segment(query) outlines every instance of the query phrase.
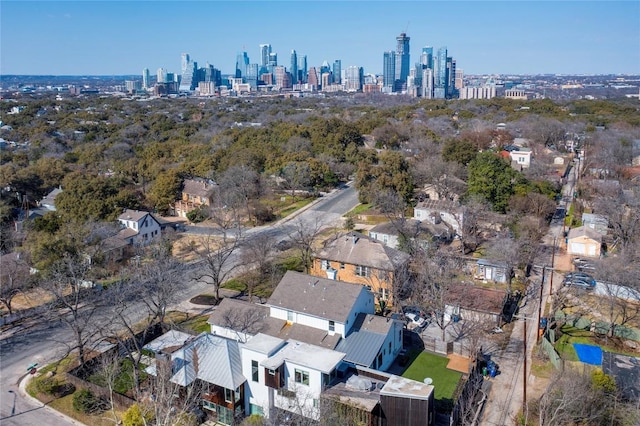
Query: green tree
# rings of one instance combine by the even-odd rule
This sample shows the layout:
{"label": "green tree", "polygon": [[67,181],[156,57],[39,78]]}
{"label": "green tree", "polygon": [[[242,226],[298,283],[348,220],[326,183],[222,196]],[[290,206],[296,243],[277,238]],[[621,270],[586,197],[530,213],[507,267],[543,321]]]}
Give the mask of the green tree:
{"label": "green tree", "polygon": [[472,142],[465,140],[450,139],[443,145],[442,156],[443,160],[450,162],[456,162],[467,166],[475,157],[479,153],[476,147]]}
{"label": "green tree", "polygon": [[157,211],[161,214],[167,214],[170,210],[172,204],[179,198],[182,182],[180,175],[177,170],[171,169],[158,175],[149,194],[149,198]]}
{"label": "green tree", "polygon": [[519,173],[511,168],[509,163],[494,153],[486,151],[477,155],[469,164],[468,168],[469,174],[468,181],[467,196],[475,195],[480,196],[485,199],[492,205],[494,210],[504,213],[509,205],[509,199],[514,193],[514,181]]}

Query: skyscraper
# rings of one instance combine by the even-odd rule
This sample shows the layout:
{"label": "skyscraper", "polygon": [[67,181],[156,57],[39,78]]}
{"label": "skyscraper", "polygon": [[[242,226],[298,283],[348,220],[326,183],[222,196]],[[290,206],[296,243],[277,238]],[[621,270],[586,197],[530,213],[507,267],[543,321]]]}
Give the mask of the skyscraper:
{"label": "skyscraper", "polygon": [[410,38],[403,32],[396,38],[397,42],[396,55],[395,76],[396,84],[396,91],[401,91],[403,86],[406,87],[407,79],[409,75],[410,67],[410,43],[409,45]]}
{"label": "skyscraper", "polygon": [[396,52],[392,51],[387,51],[389,52],[384,52],[383,59],[383,85],[386,91],[392,91],[394,86],[396,71]]}
{"label": "skyscraper", "polygon": [[445,99],[447,94],[447,86],[448,82],[447,69],[447,47],[445,46],[438,49],[436,57],[434,61],[434,99]]}
{"label": "skyscraper", "polygon": [[295,50],[292,50],[291,53],[290,68],[290,72],[293,85],[294,83],[295,85],[298,81],[298,61],[297,54]]}
{"label": "skyscraper", "polygon": [[236,65],[235,77],[240,78],[245,77],[247,72],[247,67],[249,64],[249,58],[246,51],[237,54]]}
{"label": "skyscraper", "polygon": [[420,59],[420,63],[424,68],[428,68],[433,69],[433,47],[430,46],[426,46],[422,48],[422,51]]}
{"label": "skyscraper", "polygon": [[197,85],[197,63],[190,60],[189,54],[183,52],[182,56],[181,79],[179,89],[181,91],[193,91]]}
{"label": "skyscraper", "polygon": [[345,77],[345,90],[352,92],[357,92],[362,90],[363,82],[364,75],[362,67],[353,66],[349,66],[346,70]]}
{"label": "skyscraper", "polygon": [[307,61],[307,57],[308,56],[304,55],[303,56],[299,58],[298,69],[298,81],[301,82],[307,82],[308,66]]}
{"label": "skyscraper", "polygon": [[334,61],[333,66],[332,72],[333,76],[333,82],[336,84],[341,84],[341,75],[342,69],[341,64],[341,60],[338,59]]}
{"label": "skyscraper", "polygon": [[260,44],[261,58],[261,62],[260,66],[267,67],[269,62],[269,56],[271,53],[271,45],[269,44]]}
{"label": "skyscraper", "polygon": [[142,74],[142,88],[145,89],[145,90],[150,88],[150,72],[148,68],[144,68]]}

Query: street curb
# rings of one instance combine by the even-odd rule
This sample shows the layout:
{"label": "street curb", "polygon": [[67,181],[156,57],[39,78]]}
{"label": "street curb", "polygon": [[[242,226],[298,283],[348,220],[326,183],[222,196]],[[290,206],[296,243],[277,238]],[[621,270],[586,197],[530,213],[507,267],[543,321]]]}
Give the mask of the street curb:
{"label": "street curb", "polygon": [[82,423],[59,411],[58,411],[37,399],[37,398],[31,396],[26,390],[26,386],[28,383],[34,376],[29,374],[27,374],[20,379],[18,387],[20,394],[26,399],[30,400],[41,408],[42,408],[55,415],[72,424],[79,426],[88,426]]}

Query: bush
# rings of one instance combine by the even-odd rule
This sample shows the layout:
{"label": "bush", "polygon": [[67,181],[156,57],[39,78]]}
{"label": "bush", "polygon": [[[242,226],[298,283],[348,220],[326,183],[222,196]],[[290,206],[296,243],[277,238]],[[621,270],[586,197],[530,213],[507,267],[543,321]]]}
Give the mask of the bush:
{"label": "bush", "polygon": [[105,407],[105,403],[100,398],[95,395],[89,390],[82,389],[73,395],[73,407],[75,410],[86,414],[97,413],[104,411]]}
{"label": "bush", "polygon": [[57,393],[60,388],[61,382],[55,377],[38,377],[35,382],[35,388],[38,393],[49,395],[53,395]]}
{"label": "bush", "polygon": [[122,421],[124,426],[145,426],[145,420],[143,417],[142,413],[138,404],[134,404],[126,410],[123,416]]}
{"label": "bush", "polygon": [[202,222],[208,218],[208,214],[205,209],[199,208],[188,212],[186,215],[189,220],[193,223],[198,223]]}

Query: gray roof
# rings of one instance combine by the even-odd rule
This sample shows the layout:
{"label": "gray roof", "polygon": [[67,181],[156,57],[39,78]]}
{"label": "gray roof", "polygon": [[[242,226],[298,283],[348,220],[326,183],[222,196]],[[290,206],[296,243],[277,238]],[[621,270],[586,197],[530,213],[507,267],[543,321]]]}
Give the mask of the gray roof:
{"label": "gray roof", "polygon": [[444,211],[453,213],[460,212],[462,209],[459,203],[454,201],[446,200],[441,200],[427,199],[423,201],[418,202],[414,209],[420,209],[431,210]]}
{"label": "gray roof", "polygon": [[505,268],[507,267],[507,262],[503,261],[492,260],[490,259],[481,258],[476,261],[477,265],[484,266],[489,266]]}
{"label": "gray roof", "polygon": [[120,220],[130,220],[138,222],[139,221],[147,215],[149,215],[149,212],[143,211],[133,210],[129,209],[125,209],[123,213],[117,218]]}
{"label": "gray roof", "polygon": [[303,366],[311,368],[322,372],[328,374],[341,362],[346,354],[332,350],[318,347],[291,339],[277,352],[273,356],[262,361],[260,364],[266,368],[273,369],[277,368],[287,361]]}
{"label": "gray roof", "polygon": [[399,236],[400,234],[400,230],[403,230],[408,236],[415,236],[426,233],[437,236],[450,233],[449,227],[444,223],[435,224],[425,221],[421,221],[414,219],[407,219],[403,224],[393,221],[381,223],[375,226],[369,230],[369,234],[376,233]]}
{"label": "gray roof", "polygon": [[429,400],[430,395],[434,392],[434,386],[413,380],[393,375],[387,381],[380,392],[381,395],[396,396],[403,396],[407,398]]}
{"label": "gray roof", "polygon": [[193,335],[177,330],[171,330],[153,340],[144,346],[143,348],[157,353],[164,352],[172,353],[176,348],[182,348],[186,343],[195,338]]}
{"label": "gray roof", "polygon": [[[242,373],[242,367],[239,346],[237,341],[206,333],[202,333],[192,341],[172,354],[172,360],[179,367],[170,381],[183,386],[187,386],[197,378],[206,382],[229,389],[236,389],[246,381]],[[197,353],[197,364],[193,359]]]}
{"label": "gray roof", "polygon": [[269,299],[267,305],[339,322],[345,323],[356,301],[363,292],[369,292],[364,286],[305,274],[293,271],[287,271]]}
{"label": "gray roof", "polygon": [[285,341],[282,339],[265,334],[259,333],[254,336],[255,337],[250,338],[247,342],[243,344],[243,348],[250,350],[270,356],[279,348],[284,345]]}
{"label": "gray roof", "polygon": [[211,196],[212,192],[216,185],[214,181],[209,179],[197,178],[192,179],[187,179],[184,181],[182,193],[183,193],[200,197],[204,197],[206,198]]}
{"label": "gray roof", "polygon": [[366,367],[370,367],[373,363],[383,344],[390,330],[397,320],[369,314],[360,313],[357,317],[350,334],[337,345],[335,350],[346,353],[345,361]]}
{"label": "gray roof", "polygon": [[[331,349],[335,348],[340,338],[339,334],[330,336],[327,331],[296,323],[290,324],[281,319],[270,317],[270,310],[269,306],[257,304],[230,298],[224,298],[208,319],[208,323],[222,327],[231,328],[236,331],[254,335],[261,333],[283,340],[292,339]],[[237,324],[232,319],[238,319]],[[230,316],[233,323],[229,323]]]}
{"label": "gray roof", "polygon": [[56,196],[63,192],[61,188],[55,188],[49,193],[41,200],[40,205],[49,208],[51,211],[51,209],[55,210],[55,200]]}
{"label": "gray roof", "polygon": [[581,227],[573,228],[568,233],[568,240],[575,238],[582,237],[586,237],[598,242],[602,242],[602,235],[596,231],[589,227],[585,226],[579,226]]}
{"label": "gray roof", "polygon": [[333,239],[327,241],[324,248],[318,251],[315,255],[316,258],[340,262],[353,265],[367,266],[378,269],[388,271],[394,271],[395,269],[408,261],[410,257],[408,254],[387,246],[378,241],[357,232],[350,232],[346,234],[339,234]]}

